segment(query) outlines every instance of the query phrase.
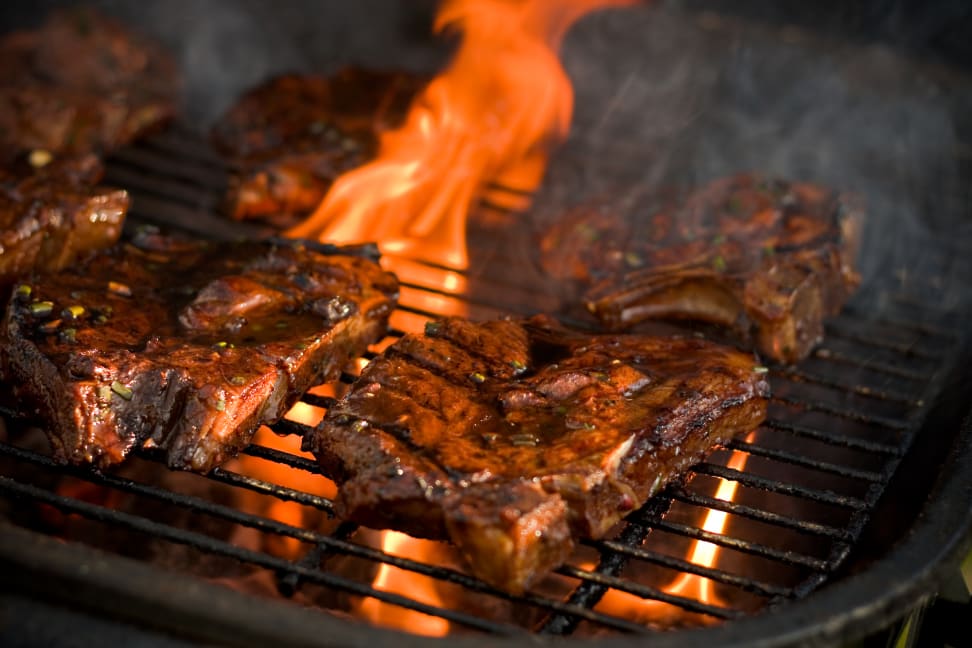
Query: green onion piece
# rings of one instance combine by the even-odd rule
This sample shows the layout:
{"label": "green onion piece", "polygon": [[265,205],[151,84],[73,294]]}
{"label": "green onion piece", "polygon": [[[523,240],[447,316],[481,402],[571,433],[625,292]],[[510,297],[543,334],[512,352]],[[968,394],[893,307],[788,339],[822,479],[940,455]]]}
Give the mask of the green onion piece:
{"label": "green onion piece", "polygon": [[225,399],[221,398],[216,401],[215,406],[214,406],[217,411],[225,411],[226,405]]}
{"label": "green onion piece", "polygon": [[526,365],[522,362],[518,360],[512,360],[510,363],[511,366],[515,371],[520,372],[524,371],[526,369]]}
{"label": "green onion piece", "polygon": [[436,321],[437,322],[428,322],[425,324],[424,331],[425,335],[433,336],[438,334],[441,328],[441,323]]}
{"label": "green onion piece", "polygon": [[243,386],[246,382],[245,376],[233,376],[230,380],[231,384],[238,386]]}
{"label": "green onion piece", "polygon": [[112,381],[110,389],[116,394],[125,400],[131,400],[133,393],[132,389],[122,383],[118,381]]}
{"label": "green onion piece", "polygon": [[17,287],[16,291],[16,295],[18,299],[25,300],[29,298],[32,292],[32,286],[26,284],[22,284]]}
{"label": "green onion piece", "polygon": [[764,374],[769,372],[769,368],[765,366],[754,366],[753,368],[753,372],[761,374]]}
{"label": "green onion piece", "polygon": [[715,257],[712,262],[713,268],[718,272],[722,272],[726,270],[727,265],[725,260],[721,255]]}
{"label": "green onion piece", "polygon": [[106,385],[101,385],[97,387],[97,397],[100,402],[106,403],[110,401],[111,393],[111,388]]}
{"label": "green onion piece", "polygon": [[531,434],[517,434],[509,436],[512,445],[519,447],[527,447],[525,446],[534,447],[539,443],[539,439]]}
{"label": "green onion piece", "polygon": [[85,307],[81,305],[72,305],[65,308],[62,312],[62,317],[72,319],[76,319],[82,316],[86,311]]}
{"label": "green onion piece", "polygon": [[63,341],[71,343],[77,342],[76,341],[77,328],[65,328],[61,333],[61,337]]}
{"label": "green onion piece", "polygon": [[469,375],[469,379],[478,384],[482,384],[486,380],[486,376],[479,372],[475,372]]}
{"label": "green onion piece", "polygon": [[43,317],[51,314],[55,305],[50,301],[37,301],[32,303],[31,303],[29,307],[31,314],[37,317]]}

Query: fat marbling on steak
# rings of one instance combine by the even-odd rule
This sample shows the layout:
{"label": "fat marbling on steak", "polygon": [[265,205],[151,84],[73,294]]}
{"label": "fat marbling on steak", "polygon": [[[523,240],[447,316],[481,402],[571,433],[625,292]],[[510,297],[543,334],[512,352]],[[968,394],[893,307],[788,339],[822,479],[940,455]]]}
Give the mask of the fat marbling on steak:
{"label": "fat marbling on steak", "polygon": [[236,219],[262,218],[278,224],[291,224],[295,217],[306,216],[319,205],[333,182],[340,175],[371,160],[377,152],[380,134],[401,124],[414,97],[424,84],[425,79],[408,73],[347,67],[330,76],[298,75],[290,74],[272,78],[243,95],[215,125],[211,137],[214,146],[230,160],[233,169],[227,201],[229,214]]}
{"label": "fat marbling on steak", "polygon": [[326,473],[339,482],[338,513],[369,527],[397,529],[416,536],[449,539],[456,545],[475,575],[502,589],[519,593],[567,559],[577,536],[601,538],[620,520],[719,444],[756,427],[765,418],[767,384],[752,355],[697,338],[586,334],[569,331],[544,315],[522,321],[500,320],[478,323],[455,317],[429,323],[424,335],[406,335],[370,363],[345,397],[332,407],[307,442]]}
{"label": "fat marbling on steak", "polygon": [[582,287],[584,304],[608,330],[622,330],[651,319],[699,320],[727,327],[754,343],[761,355],[783,362],[799,362],[822,339],[824,318],[837,314],[860,281],[853,267],[856,233],[861,217],[855,200],[811,183],[791,182],[742,174],[714,181],[681,203],[668,200],[628,218],[614,209],[593,206],[576,209],[545,232],[540,244],[542,266],[554,277],[576,282]]}
{"label": "fat marbling on steak", "polygon": [[34,165],[23,157],[0,169],[0,286],[7,286],[17,278],[33,270],[54,271],[64,268],[99,250],[110,246],[118,240],[130,203],[129,194],[124,190],[96,186],[102,175],[102,167],[95,155],[87,155],[52,159],[34,157]]}
{"label": "fat marbling on steak", "polygon": [[4,379],[22,410],[44,422],[56,459],[105,467],[122,461],[134,448],[160,448],[171,467],[205,472],[246,446],[258,426],[278,420],[309,387],[337,376],[346,363],[384,335],[397,295],[397,280],[364,255],[317,249],[297,242],[212,243],[179,241],[149,233],[100,254],[82,265],[57,274],[36,275],[16,286],[0,329],[0,357]]}

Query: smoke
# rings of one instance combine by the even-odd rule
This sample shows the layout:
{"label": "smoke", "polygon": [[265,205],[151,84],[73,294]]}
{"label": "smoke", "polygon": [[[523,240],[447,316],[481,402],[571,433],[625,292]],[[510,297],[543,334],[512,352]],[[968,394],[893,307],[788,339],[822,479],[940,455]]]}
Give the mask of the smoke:
{"label": "smoke", "polygon": [[[903,57],[885,46],[854,44],[788,28],[761,26],[704,13],[693,13],[654,5],[599,13],[582,21],[566,39],[562,58],[577,90],[572,138],[555,157],[532,217],[541,229],[569,207],[592,199],[616,205],[631,218],[639,218],[639,205],[664,187],[692,188],[723,175],[752,171],[817,182],[865,197],[868,213],[859,264],[866,281],[861,299],[882,299],[891,283],[900,290],[902,278],[918,277],[921,268],[941,263],[941,240],[972,234],[968,196],[960,174],[955,117],[972,93],[958,75]],[[947,298],[966,308],[971,300],[965,282],[957,275],[946,278]]]}

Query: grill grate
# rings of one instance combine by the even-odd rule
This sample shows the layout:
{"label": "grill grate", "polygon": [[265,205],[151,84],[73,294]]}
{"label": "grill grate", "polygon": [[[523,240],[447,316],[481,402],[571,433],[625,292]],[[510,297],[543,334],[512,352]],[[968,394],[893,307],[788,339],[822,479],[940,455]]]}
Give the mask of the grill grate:
{"label": "grill grate", "polygon": [[[357,525],[336,522],[328,531],[287,523],[268,515],[175,488],[149,469],[132,477],[61,466],[27,446],[28,433],[11,424],[10,443],[0,443],[0,487],[10,520],[44,529],[36,512],[46,507],[96,523],[106,536],[124,528],[143,540],[185,546],[199,561],[211,556],[270,573],[279,597],[296,597],[313,585],[343,595],[374,598],[397,607],[439,617],[470,631],[505,637],[532,632],[548,635],[612,632],[641,634],[655,630],[652,618],[628,618],[601,605],[611,592],[670,605],[710,620],[728,622],[806,596],[839,574],[926,416],[959,354],[954,351],[961,341],[944,315],[933,324],[908,316],[912,309],[906,300],[874,317],[852,306],[828,325],[828,340],[801,367],[770,369],[774,395],[768,420],[748,440],[736,440],[631,515],[613,538],[584,542],[578,558],[556,571],[552,585],[518,597],[497,590],[451,567],[395,556],[369,545]],[[239,237],[241,229],[214,214],[224,182],[223,166],[193,134],[175,128],[119,155],[109,167],[109,181],[130,187],[135,197],[132,222],[157,223],[208,236]],[[445,270],[402,260],[402,306],[393,317],[391,339],[456,305],[473,317],[532,313],[547,299],[517,285],[516,276],[494,278],[490,291],[474,291],[468,299],[451,294],[422,278]],[[493,616],[490,605],[457,609],[375,589],[369,579],[341,572],[340,558],[350,558],[370,567],[387,563],[517,611]],[[235,494],[247,492],[271,502],[288,502],[325,516],[334,515],[331,499],[227,466],[202,477],[186,476],[195,483],[212,483]],[[305,455],[264,445],[251,445],[245,456],[319,477],[318,465]],[[680,573],[705,578],[717,588],[719,605],[664,589]],[[117,506],[91,502],[62,486],[69,479],[132,498],[137,505]],[[715,567],[687,561],[685,547],[695,541],[710,543],[725,552]],[[262,540],[255,545],[205,531],[213,520],[255,532]],[[726,532],[707,531],[699,521],[708,509],[727,513],[730,522]],[[308,432],[308,426],[287,419],[272,427],[277,434],[295,441]],[[267,549],[267,538],[291,539],[301,550],[285,557]],[[732,503],[712,496],[719,480],[735,481],[739,495]],[[327,409],[334,397],[308,393],[301,399],[306,405]],[[749,457],[744,469],[728,467],[730,452]],[[149,451],[134,461],[139,466],[159,466]],[[158,515],[149,502],[182,515]],[[347,604],[336,594],[331,597],[335,610]],[[260,235],[259,228],[246,226],[245,233]]]}

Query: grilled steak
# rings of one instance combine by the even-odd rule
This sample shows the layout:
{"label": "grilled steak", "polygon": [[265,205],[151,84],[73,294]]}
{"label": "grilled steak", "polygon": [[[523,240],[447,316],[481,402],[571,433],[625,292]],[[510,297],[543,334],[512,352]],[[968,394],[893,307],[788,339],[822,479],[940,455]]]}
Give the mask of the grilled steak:
{"label": "grilled steak", "polygon": [[428,324],[424,335],[407,335],[371,362],[345,397],[330,409],[307,443],[327,473],[339,482],[338,513],[372,528],[394,528],[417,536],[451,539],[477,576],[507,591],[520,592],[569,557],[576,536],[599,537],[718,444],[757,426],[765,416],[767,384],[752,355],[696,338],[577,334],[541,315],[525,321],[502,320],[478,323],[452,317]]}
{"label": "grilled steak", "polygon": [[103,172],[99,161],[92,155],[48,161],[45,156],[33,155],[34,165],[22,159],[6,168],[0,167],[0,287],[33,270],[55,271],[73,264],[89,253],[114,244],[119,237],[129,204],[129,195],[123,190],[95,187]]}
{"label": "grilled steak", "polygon": [[713,182],[680,205],[666,204],[636,223],[609,209],[581,208],[548,230],[541,241],[542,265],[554,277],[573,280],[583,286],[583,303],[610,330],[622,330],[645,320],[663,318],[700,320],[731,328],[753,343],[762,355],[784,362],[796,362],[806,356],[823,336],[823,319],[838,312],[860,281],[852,267],[854,238],[859,214],[849,207],[849,199],[810,183],[791,183],[744,174]]}
{"label": "grilled steak", "polygon": [[425,81],[404,73],[374,71],[358,68],[347,68],[331,77],[287,75],[272,79],[245,94],[218,123],[211,134],[214,146],[229,158],[235,168],[228,196],[228,210],[235,219],[267,218],[279,224],[288,224],[316,208],[335,179],[343,173],[370,160],[376,154],[380,132],[396,127],[403,121],[411,101]]}
{"label": "grilled steak", "polygon": [[164,52],[116,22],[88,9],[73,8],[54,12],[39,29],[8,34],[0,42],[0,162],[4,155],[39,149],[54,153],[100,153],[114,149],[173,116],[178,83],[175,64]]}
{"label": "grilled steak", "polygon": [[15,289],[0,329],[0,355],[5,379],[26,414],[38,417],[45,424],[57,459],[77,463],[91,463],[102,468],[121,461],[135,447],[161,448],[171,467],[205,472],[245,447],[258,425],[278,420],[308,387],[336,376],[347,362],[384,334],[397,294],[397,280],[366,256],[321,252],[298,243],[254,243],[208,244],[144,235],[133,244],[121,244],[68,272],[36,276]]}

